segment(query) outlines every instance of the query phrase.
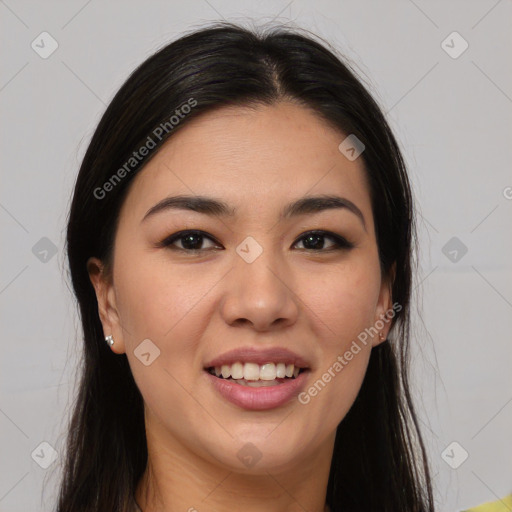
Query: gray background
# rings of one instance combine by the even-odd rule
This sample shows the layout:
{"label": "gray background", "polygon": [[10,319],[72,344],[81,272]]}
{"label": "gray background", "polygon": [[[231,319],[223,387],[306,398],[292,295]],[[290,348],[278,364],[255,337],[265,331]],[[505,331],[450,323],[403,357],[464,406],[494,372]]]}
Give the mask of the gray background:
{"label": "gray background", "polygon": [[[70,195],[81,157],[106,105],[133,68],[164,43],[195,27],[223,18],[241,23],[252,17],[257,23],[290,20],[326,39],[353,62],[384,110],[403,148],[420,208],[421,252],[416,288],[421,319],[416,314],[412,376],[421,422],[434,471],[436,499],[440,511],[455,511],[512,493],[512,313],[512,171],[512,73],[510,64],[512,4],[510,0],[438,1],[272,1],[194,0],[189,2],[95,1],[44,2],[0,0],[2,69],[0,81],[2,181],[0,204],[2,255],[0,271],[1,336],[0,447],[0,512],[50,511],[56,493],[60,456],[45,470],[40,464],[51,463],[51,447],[61,454],[80,350],[79,326],[65,266],[64,229]],[[58,49],[45,60],[30,46],[34,40],[40,52],[51,48],[49,38],[38,36],[45,30],[58,42]]]}

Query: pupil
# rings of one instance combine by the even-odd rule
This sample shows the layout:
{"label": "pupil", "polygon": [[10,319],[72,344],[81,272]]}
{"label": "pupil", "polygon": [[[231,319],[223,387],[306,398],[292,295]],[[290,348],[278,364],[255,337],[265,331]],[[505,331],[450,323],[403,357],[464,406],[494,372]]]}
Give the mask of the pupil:
{"label": "pupil", "polygon": [[323,248],[323,243],[311,244],[308,243],[312,240],[317,242],[321,239],[323,239],[322,235],[315,234],[311,234],[304,238],[304,245],[306,248],[315,249],[319,249]]}
{"label": "pupil", "polygon": [[[202,235],[194,234],[189,234],[182,237],[182,244],[186,249],[190,249],[192,250],[196,249],[201,246],[201,243]],[[195,243],[193,242],[194,238],[199,239],[199,243]]]}

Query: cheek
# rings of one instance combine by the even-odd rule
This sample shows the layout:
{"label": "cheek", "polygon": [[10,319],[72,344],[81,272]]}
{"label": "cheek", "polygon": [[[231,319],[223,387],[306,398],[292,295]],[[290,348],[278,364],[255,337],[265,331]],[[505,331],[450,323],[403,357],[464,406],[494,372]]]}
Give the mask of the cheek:
{"label": "cheek", "polygon": [[[124,337],[127,356],[135,378],[138,382],[142,392],[154,397],[158,394],[158,390],[165,390],[167,402],[170,396],[178,396],[183,390],[179,384],[189,388],[200,366],[200,345],[212,313],[212,293],[226,271],[219,266],[199,265],[192,270],[185,270],[183,265],[172,265],[163,255],[155,258],[146,256],[119,258],[117,269],[117,294],[118,309],[122,324],[125,328]],[[156,347],[155,352],[159,355],[150,366],[144,366],[137,357],[141,343],[148,338]]]}
{"label": "cheek", "polygon": [[[129,261],[119,258],[119,263],[117,267],[117,282],[116,291],[119,314],[130,335],[136,339],[149,337],[162,342],[170,338],[185,325],[189,327],[194,325],[191,319],[201,307],[201,299],[215,283],[215,276],[194,272],[186,271],[179,265],[172,265],[163,258],[151,258],[146,255]],[[188,337],[193,337],[191,332]]]}
{"label": "cheek", "polygon": [[306,391],[303,401],[309,400],[309,404],[304,406],[310,417],[318,418],[321,422],[317,427],[319,437],[322,433],[334,431],[347,414],[353,405],[358,395],[366,373],[370,352],[367,347],[363,347],[360,352],[352,357],[350,361],[344,360],[343,352],[339,355],[341,359],[337,359],[338,355],[328,362],[324,370]]}
{"label": "cheek", "polygon": [[318,320],[317,324],[324,334],[319,339],[325,338],[332,339],[338,348],[342,348],[344,342],[350,343],[361,332],[373,323],[380,287],[380,271],[368,263],[355,261],[332,269],[327,273],[321,269],[316,277],[310,274],[302,291],[303,297],[308,297],[307,305]]}
{"label": "cheek", "polygon": [[[127,357],[135,380],[144,400],[154,416],[158,417],[161,422],[173,424],[176,433],[189,424],[185,419],[185,415],[192,422],[204,423],[205,419],[196,408],[190,407],[190,396],[186,390],[191,389],[196,375],[193,370],[198,368],[197,355],[206,316],[205,308],[209,305],[207,292],[213,288],[219,277],[211,272],[184,272],[182,267],[170,264],[157,258],[148,258],[119,258],[117,269],[117,280],[116,290],[119,315],[125,328],[124,335]],[[147,365],[137,356],[143,352],[137,348],[148,338],[152,343],[145,342],[152,361]],[[180,417],[169,415],[170,410],[188,411]],[[188,433],[184,429],[182,435]]]}
{"label": "cheek", "polygon": [[328,275],[318,276],[317,283],[321,286],[310,286],[303,290],[304,296],[309,297],[308,306],[314,314],[309,315],[316,327],[321,364],[316,373],[311,386],[305,390],[303,405],[316,409],[327,425],[334,429],[351,407],[359,391],[365,375],[371,351],[370,338],[366,337],[364,342],[358,338],[369,327],[373,325],[376,306],[380,288],[380,269],[367,261],[355,260],[330,271]]}

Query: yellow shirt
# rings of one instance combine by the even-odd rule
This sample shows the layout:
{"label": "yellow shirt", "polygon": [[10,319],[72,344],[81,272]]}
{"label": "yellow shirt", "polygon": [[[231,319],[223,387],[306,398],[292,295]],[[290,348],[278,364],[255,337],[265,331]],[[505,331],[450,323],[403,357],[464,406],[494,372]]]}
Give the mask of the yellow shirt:
{"label": "yellow shirt", "polygon": [[465,511],[463,512],[512,512],[512,494],[510,494],[500,500],[492,502],[485,503]]}
{"label": "yellow shirt", "polygon": [[[489,502],[467,510],[462,512],[512,512],[512,494],[511,494],[499,500],[494,502]],[[134,498],[134,512],[142,512],[140,508]]]}

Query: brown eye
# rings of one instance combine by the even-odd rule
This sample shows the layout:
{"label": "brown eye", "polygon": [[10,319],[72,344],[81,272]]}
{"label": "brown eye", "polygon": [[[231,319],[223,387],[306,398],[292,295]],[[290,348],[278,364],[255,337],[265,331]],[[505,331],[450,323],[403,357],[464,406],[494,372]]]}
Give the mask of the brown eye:
{"label": "brown eye", "polygon": [[[303,241],[304,249],[309,250],[323,252],[328,252],[334,250],[352,249],[354,245],[341,236],[325,231],[319,231],[311,231],[302,235],[299,241]],[[325,239],[329,239],[334,240],[334,244],[329,248],[324,250],[324,243]]]}
{"label": "brown eye", "polygon": [[[198,230],[188,230],[176,233],[168,237],[158,244],[161,247],[167,247],[173,250],[176,250],[188,252],[194,252],[208,250],[212,249],[206,249],[202,247],[205,239],[215,242],[213,238]],[[182,247],[173,245],[177,242],[181,242]]]}

